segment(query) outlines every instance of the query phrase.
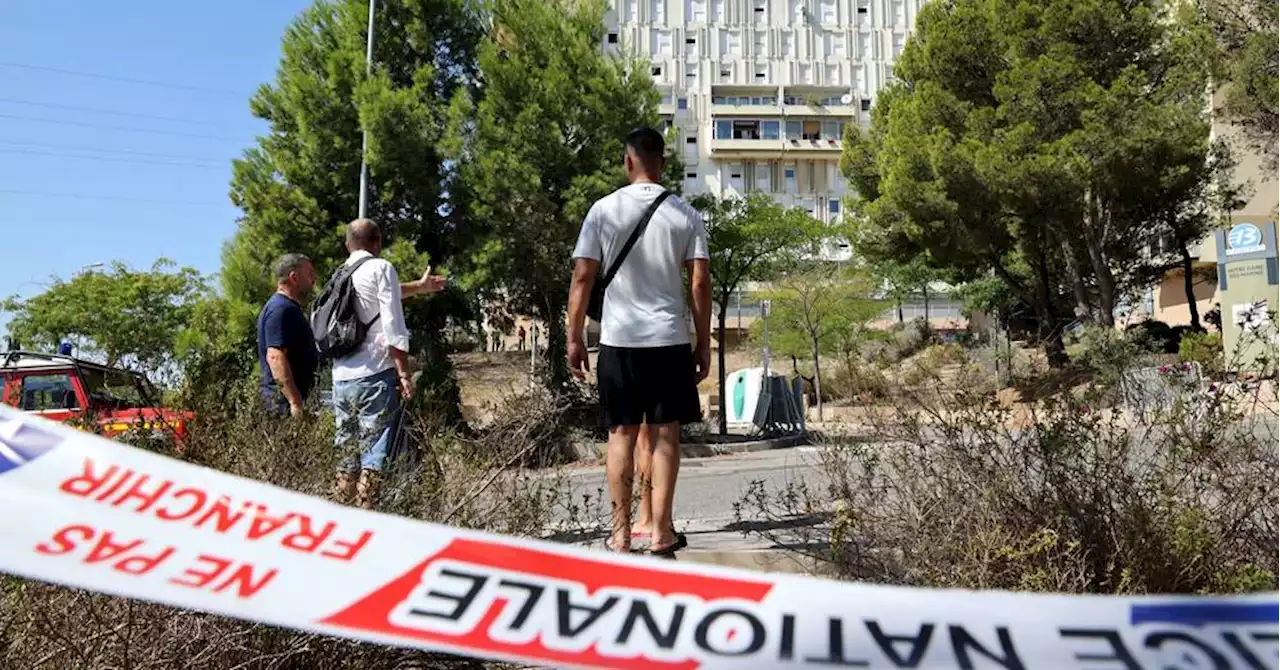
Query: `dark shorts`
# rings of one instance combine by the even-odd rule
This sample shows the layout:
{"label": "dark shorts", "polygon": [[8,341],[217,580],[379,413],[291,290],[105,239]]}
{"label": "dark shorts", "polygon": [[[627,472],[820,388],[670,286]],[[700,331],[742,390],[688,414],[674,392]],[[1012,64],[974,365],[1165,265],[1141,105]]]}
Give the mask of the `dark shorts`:
{"label": "dark shorts", "polygon": [[697,392],[695,364],[692,348],[687,344],[652,348],[619,348],[600,345],[597,363],[597,378],[604,423],[608,427],[638,425],[647,421],[651,425],[671,423],[690,424],[702,421],[701,407]]}

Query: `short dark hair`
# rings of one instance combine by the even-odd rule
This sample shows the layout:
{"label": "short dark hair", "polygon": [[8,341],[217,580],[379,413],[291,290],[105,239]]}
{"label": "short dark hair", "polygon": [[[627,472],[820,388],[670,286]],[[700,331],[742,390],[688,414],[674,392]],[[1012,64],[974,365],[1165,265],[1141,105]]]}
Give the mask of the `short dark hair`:
{"label": "short dark hair", "polygon": [[278,281],[284,281],[294,272],[305,264],[311,263],[311,261],[306,255],[298,253],[287,253],[282,256],[275,265],[275,275]]}
{"label": "short dark hair", "polygon": [[625,138],[625,146],[635,151],[638,158],[644,163],[651,166],[662,160],[664,156],[665,142],[661,133],[652,128],[642,127],[631,131]]}

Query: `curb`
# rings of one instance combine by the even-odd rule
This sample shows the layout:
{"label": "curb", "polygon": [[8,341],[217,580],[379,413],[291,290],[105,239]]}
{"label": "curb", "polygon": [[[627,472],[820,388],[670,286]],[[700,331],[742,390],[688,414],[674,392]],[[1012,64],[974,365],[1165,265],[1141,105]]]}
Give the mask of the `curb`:
{"label": "curb", "polygon": [[[681,443],[681,458],[703,458],[726,455],[756,452],[800,446],[809,442],[809,435],[804,434],[763,440],[723,443]],[[607,447],[605,443],[591,443],[574,445],[580,460],[599,460],[605,458]]]}
{"label": "curb", "polygon": [[833,573],[832,565],[810,556],[805,556],[792,551],[763,549],[751,550],[735,550],[723,551],[686,549],[676,553],[676,561],[732,568],[744,569],[768,573],[807,575],[812,576],[829,575]]}

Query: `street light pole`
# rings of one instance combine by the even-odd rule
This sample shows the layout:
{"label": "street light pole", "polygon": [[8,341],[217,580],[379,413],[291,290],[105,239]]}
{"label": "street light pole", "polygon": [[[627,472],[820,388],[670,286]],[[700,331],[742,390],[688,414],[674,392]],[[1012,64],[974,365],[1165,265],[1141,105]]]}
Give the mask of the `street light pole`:
{"label": "street light pole", "polygon": [[[362,148],[360,174],[358,214],[358,218],[366,218],[367,211],[368,177],[367,153],[368,149],[369,137],[367,128],[362,128]],[[367,31],[366,76],[371,75],[373,60],[374,36],[374,28],[376,0],[369,0],[369,15]]]}

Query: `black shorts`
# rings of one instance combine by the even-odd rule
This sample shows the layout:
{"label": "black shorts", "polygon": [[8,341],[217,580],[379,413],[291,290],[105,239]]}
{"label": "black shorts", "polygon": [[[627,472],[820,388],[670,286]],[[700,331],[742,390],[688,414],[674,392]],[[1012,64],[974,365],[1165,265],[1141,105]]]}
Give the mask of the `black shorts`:
{"label": "black shorts", "polygon": [[597,363],[597,378],[604,423],[608,427],[638,425],[646,421],[651,425],[671,423],[690,424],[702,421],[701,405],[698,397],[694,356],[690,345],[647,348],[620,348],[600,345]]}

